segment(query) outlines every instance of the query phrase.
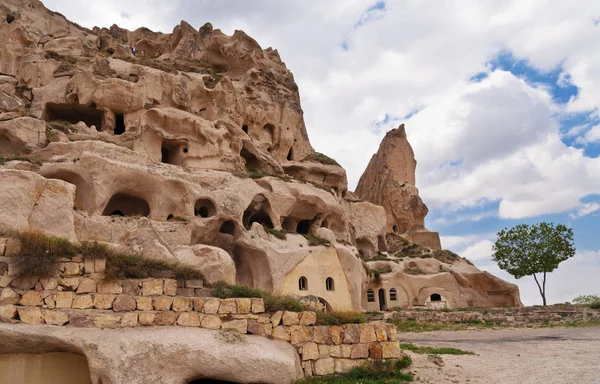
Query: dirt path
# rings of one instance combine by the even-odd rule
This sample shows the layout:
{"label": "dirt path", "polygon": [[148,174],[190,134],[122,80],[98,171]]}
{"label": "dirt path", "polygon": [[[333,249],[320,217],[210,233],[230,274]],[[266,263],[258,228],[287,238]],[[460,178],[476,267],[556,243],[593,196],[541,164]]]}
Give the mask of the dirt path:
{"label": "dirt path", "polygon": [[600,384],[600,327],[582,328],[522,329],[451,331],[399,334],[400,342],[426,346],[453,347],[474,352],[478,355],[441,355],[445,366],[439,367],[426,355],[417,355],[411,352],[407,352],[413,359],[413,370],[417,375],[416,382],[442,384],[451,383],[514,384]]}

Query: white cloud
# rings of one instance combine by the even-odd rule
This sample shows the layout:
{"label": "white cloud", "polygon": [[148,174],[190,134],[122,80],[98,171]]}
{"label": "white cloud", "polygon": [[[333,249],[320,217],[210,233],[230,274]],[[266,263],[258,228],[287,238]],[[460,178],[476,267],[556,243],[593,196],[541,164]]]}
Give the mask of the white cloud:
{"label": "white cloud", "polygon": [[570,214],[570,216],[572,219],[586,216],[600,210],[600,204],[596,202],[590,202],[588,203],[584,203],[582,204],[578,207],[577,208],[574,213]]}
{"label": "white cloud", "polygon": [[492,250],[493,242],[489,240],[481,240],[475,244],[465,249],[460,255],[464,257],[471,261],[482,260],[491,258],[492,254]]}

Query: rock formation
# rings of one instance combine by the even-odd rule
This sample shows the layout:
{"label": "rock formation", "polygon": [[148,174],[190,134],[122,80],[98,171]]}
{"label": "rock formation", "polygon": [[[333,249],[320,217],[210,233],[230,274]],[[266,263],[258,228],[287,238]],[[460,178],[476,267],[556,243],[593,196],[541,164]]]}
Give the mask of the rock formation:
{"label": "rock formation", "polygon": [[365,200],[384,207],[386,212],[386,231],[400,234],[405,238],[415,243],[437,250],[442,249],[438,233],[429,231],[425,227],[424,219],[428,212],[428,209],[419,196],[415,180],[416,162],[412,148],[408,142],[404,126],[401,126],[388,132],[381,143],[377,153],[372,157],[356,188],[355,194]]}
{"label": "rock formation", "polygon": [[[157,260],[181,263],[203,273],[206,283],[224,282],[242,284],[279,294],[298,296],[323,308],[354,311],[388,309],[395,306],[444,307],[520,305],[517,287],[483,272],[456,255],[440,251],[439,236],[424,229],[425,206],[418,196],[414,178],[416,162],[403,128],[390,132],[363,176],[355,195],[347,190],[346,171],[334,161],[314,151],[308,139],[296,83],[276,50],[264,48],[240,30],[229,37],[208,23],[197,30],[183,21],[168,35],[143,28],[131,32],[118,27],[86,29],[45,8],[39,0],[0,0],[0,221],[0,237],[11,238],[17,232],[38,231],[76,243],[95,242]],[[10,240],[0,239],[0,291],[9,301],[31,289],[48,290],[39,282],[23,287],[9,256]],[[46,340],[40,331],[17,330],[11,340],[32,337],[70,351],[83,347],[87,340],[76,331],[64,337],[73,341],[66,347],[59,337]],[[288,366],[285,381],[296,374],[296,361],[283,350]],[[101,285],[104,275],[94,272],[84,277],[89,285]],[[246,380],[278,382],[269,372]],[[268,349],[272,345],[256,342],[239,350]],[[144,344],[146,336],[133,332],[131,346]],[[21,352],[16,341],[0,353]],[[184,343],[161,351],[172,353],[189,347]],[[61,289],[75,290],[68,277]],[[6,308],[12,321],[18,320],[12,307]],[[103,361],[106,350],[103,344],[97,358]],[[264,365],[266,372],[277,362],[276,358]],[[334,370],[332,358],[322,372]],[[128,49],[131,44],[137,46],[137,57]],[[236,372],[225,379],[241,380]],[[2,326],[3,340],[10,327]]]}

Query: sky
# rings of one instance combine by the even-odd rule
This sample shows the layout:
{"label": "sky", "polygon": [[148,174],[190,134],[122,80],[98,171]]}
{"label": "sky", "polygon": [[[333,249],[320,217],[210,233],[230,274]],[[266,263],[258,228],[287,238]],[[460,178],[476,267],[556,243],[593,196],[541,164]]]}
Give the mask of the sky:
{"label": "sky", "polygon": [[600,2],[595,0],[564,1],[558,0],[387,0],[284,0],[169,0],[97,0],[92,3],[72,0],[45,0],[45,6],[86,27],[118,25],[130,29],[145,26],[155,31],[170,32],[182,19],[199,29],[206,21],[230,35],[239,28],[257,40],[263,48],[275,47],[297,81],[310,140],[316,150],[336,159],[348,171],[349,189],[353,189],[386,132],[404,123],[417,160],[417,186],[430,211],[425,223],[429,229],[440,232],[443,247],[465,256],[481,268],[519,285],[525,305],[542,304],[533,277],[514,280],[491,261],[492,245],[499,230],[522,223],[534,224],[545,220],[573,227],[577,254],[548,276],[548,303],[566,302],[581,294],[600,294],[600,115]]}

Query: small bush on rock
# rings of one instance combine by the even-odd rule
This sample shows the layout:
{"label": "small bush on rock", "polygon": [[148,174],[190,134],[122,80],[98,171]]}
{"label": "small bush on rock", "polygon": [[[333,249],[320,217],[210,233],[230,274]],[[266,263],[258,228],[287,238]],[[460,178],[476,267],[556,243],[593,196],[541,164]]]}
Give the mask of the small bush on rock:
{"label": "small bush on rock", "polygon": [[292,296],[278,296],[262,290],[245,286],[231,285],[220,281],[216,286],[214,294],[217,297],[222,299],[231,298],[264,298],[265,309],[267,312],[286,311],[300,312],[305,309],[301,302]]}
{"label": "small bush on rock", "polygon": [[340,312],[332,311],[334,312],[322,313],[317,313],[317,325],[334,325],[353,324],[357,324],[366,323],[366,320],[362,314],[357,312]]}
{"label": "small bush on rock", "polygon": [[408,356],[405,356],[401,359],[396,361],[386,360],[372,360],[368,362],[363,366],[355,368],[344,374],[321,378],[315,377],[305,379],[299,382],[305,384],[315,384],[319,383],[338,384],[354,384],[358,383],[365,384],[379,384],[388,383],[411,382],[414,374],[402,372],[402,370],[410,366],[412,362]]}
{"label": "small bush on rock", "polygon": [[44,277],[51,276],[57,272],[59,257],[73,257],[77,252],[76,247],[66,239],[46,236],[40,232],[25,232],[17,235],[21,245],[21,252],[12,260],[16,263],[17,277]]}

